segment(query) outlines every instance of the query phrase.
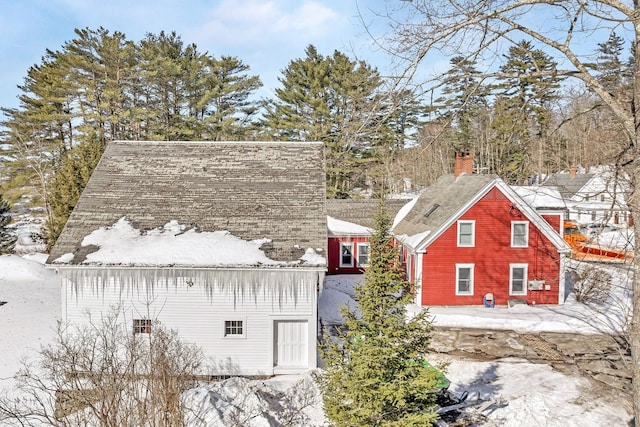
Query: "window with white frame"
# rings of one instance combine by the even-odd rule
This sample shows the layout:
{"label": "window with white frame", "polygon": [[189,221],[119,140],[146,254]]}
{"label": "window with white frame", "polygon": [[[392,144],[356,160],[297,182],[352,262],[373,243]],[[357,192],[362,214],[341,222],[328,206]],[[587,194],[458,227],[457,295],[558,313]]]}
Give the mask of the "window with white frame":
{"label": "window with white frame", "polygon": [[474,264],[456,264],[456,295],[473,295],[474,279]]}
{"label": "window with white frame", "polygon": [[528,264],[510,264],[510,295],[527,295],[527,287]]}
{"label": "window with white frame", "polygon": [[225,320],[224,325],[224,337],[244,337],[245,335],[244,320]]}
{"label": "window with white frame", "polygon": [[370,247],[368,243],[358,243],[357,246],[357,256],[358,266],[368,266],[369,262],[369,257]]}
{"label": "window with white frame", "polygon": [[475,244],[475,221],[458,221],[458,236],[457,243],[458,247],[473,247]]}
{"label": "window with white frame", "polygon": [[133,330],[134,334],[149,334],[151,333],[152,321],[149,319],[133,319]]}
{"label": "window with white frame", "polygon": [[354,267],[353,248],[353,243],[340,243],[340,267]]}
{"label": "window with white frame", "polygon": [[529,229],[529,223],[525,221],[515,221],[511,223],[511,247],[528,247]]}

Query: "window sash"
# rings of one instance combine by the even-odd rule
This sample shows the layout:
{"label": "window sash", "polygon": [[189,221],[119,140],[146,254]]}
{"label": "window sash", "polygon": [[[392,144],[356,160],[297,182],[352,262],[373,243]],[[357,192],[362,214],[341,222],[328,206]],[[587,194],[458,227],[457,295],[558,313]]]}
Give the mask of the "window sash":
{"label": "window sash", "polygon": [[473,265],[456,265],[456,295],[473,295]]}
{"label": "window sash", "polygon": [[224,336],[227,337],[231,336],[233,337],[244,336],[244,325],[242,320],[226,320],[224,327]]}
{"label": "window sash", "polygon": [[133,333],[136,334],[149,334],[151,333],[152,321],[149,319],[133,319]]}
{"label": "window sash", "polygon": [[353,243],[340,243],[340,267],[353,267],[354,258],[353,257]]}
{"label": "window sash", "polygon": [[458,221],[458,247],[474,247],[474,228],[475,223],[472,221]]}
{"label": "window sash", "polygon": [[512,222],[512,247],[528,247],[528,228],[529,222]]}
{"label": "window sash", "polygon": [[528,265],[510,265],[510,295],[527,295],[527,283]]}
{"label": "window sash", "polygon": [[369,244],[363,243],[359,244],[357,248],[358,254],[358,265],[363,266],[368,266],[369,262],[370,254],[370,248]]}

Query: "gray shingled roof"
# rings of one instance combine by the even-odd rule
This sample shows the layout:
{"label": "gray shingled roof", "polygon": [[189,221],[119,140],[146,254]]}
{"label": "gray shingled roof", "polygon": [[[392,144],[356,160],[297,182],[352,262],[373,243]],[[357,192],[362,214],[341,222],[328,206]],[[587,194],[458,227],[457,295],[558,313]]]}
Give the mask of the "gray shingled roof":
{"label": "gray shingled roof", "polygon": [[452,173],[441,177],[421,194],[413,207],[401,221],[394,228],[394,234],[412,236],[427,231],[435,232],[441,228],[448,220],[477,194],[490,183],[497,179],[497,175],[476,175],[464,174],[455,179]]}
{"label": "gray shingled roof", "polygon": [[172,220],[205,231],[226,230],[237,237],[247,240],[269,238],[273,241],[262,246],[268,258],[279,261],[293,261],[299,259],[307,248],[320,248],[325,257],[327,242],[324,156],[322,143],[232,142],[137,142],[114,141],[109,144],[60,236],[50,254],[49,263],[66,253],[75,253],[73,264],[81,262],[86,255],[79,251],[82,239],[96,229],[113,224],[124,215],[139,229],[146,230],[160,227]]}
{"label": "gray shingled roof", "polygon": [[[329,199],[327,202],[327,215],[339,220],[345,221],[366,227],[373,228],[375,225],[375,217],[379,203],[377,199]],[[389,199],[385,201],[385,210],[389,216],[392,222],[397,213],[409,200],[405,200]]]}
{"label": "gray shingled roof", "polygon": [[587,174],[576,174],[573,178],[569,172],[558,172],[551,175],[541,186],[547,186],[556,187],[564,199],[570,199],[574,196],[593,178],[594,174],[589,173]]}

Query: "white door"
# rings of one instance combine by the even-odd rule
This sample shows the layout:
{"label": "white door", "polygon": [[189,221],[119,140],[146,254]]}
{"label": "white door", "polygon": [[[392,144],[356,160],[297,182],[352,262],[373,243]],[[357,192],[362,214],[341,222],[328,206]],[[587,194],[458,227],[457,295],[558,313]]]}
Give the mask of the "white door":
{"label": "white door", "polygon": [[293,320],[274,321],[274,336],[275,340],[274,347],[274,366],[277,368],[308,368],[308,322],[304,320],[297,321]]}

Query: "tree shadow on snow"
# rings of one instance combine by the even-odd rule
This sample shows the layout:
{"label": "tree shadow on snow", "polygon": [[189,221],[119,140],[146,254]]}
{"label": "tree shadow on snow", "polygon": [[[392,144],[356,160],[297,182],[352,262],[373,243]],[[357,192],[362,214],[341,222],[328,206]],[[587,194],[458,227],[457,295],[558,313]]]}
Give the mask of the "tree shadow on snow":
{"label": "tree shadow on snow", "polygon": [[493,364],[483,371],[479,372],[475,379],[473,379],[469,384],[455,384],[455,388],[453,391],[458,394],[462,394],[465,390],[468,394],[468,399],[477,400],[495,400],[499,397],[499,393],[502,388],[502,386],[495,381],[499,378],[497,373],[498,365]]}

